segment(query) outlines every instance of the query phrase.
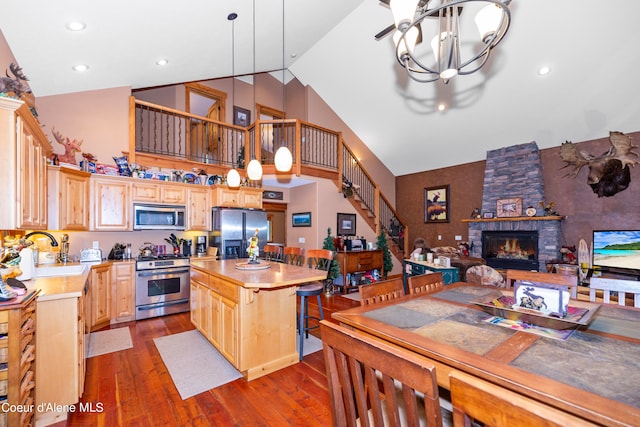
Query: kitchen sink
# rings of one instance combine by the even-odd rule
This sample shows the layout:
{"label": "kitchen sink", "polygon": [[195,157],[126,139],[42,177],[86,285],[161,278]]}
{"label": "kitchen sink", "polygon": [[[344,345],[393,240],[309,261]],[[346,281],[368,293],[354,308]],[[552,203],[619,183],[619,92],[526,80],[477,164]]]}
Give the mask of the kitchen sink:
{"label": "kitchen sink", "polygon": [[87,265],[80,264],[76,264],[70,265],[59,264],[61,265],[56,265],[36,267],[35,270],[34,277],[38,278],[43,277],[47,277],[70,276],[79,275],[83,273]]}

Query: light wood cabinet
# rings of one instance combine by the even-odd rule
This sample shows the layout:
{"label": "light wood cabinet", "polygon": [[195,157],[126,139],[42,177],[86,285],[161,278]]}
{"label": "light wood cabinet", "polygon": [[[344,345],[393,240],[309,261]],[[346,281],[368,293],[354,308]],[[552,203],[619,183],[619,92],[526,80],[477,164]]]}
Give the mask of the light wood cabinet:
{"label": "light wood cabinet", "polygon": [[90,173],[57,166],[48,166],[48,196],[49,204],[48,221],[50,229],[61,230],[88,231],[90,226],[90,213],[91,205],[89,201],[90,193]]}
{"label": "light wood cabinet", "polygon": [[[85,317],[90,299],[88,294],[90,281],[88,276],[87,281],[80,295],[49,299],[41,298],[37,300],[37,334],[36,338],[37,346],[40,350],[36,359],[37,384],[36,393],[36,404],[49,404],[54,402],[58,405],[72,405],[77,403],[84,390],[84,383],[86,371],[86,354],[88,343],[88,332],[87,328],[90,318]],[[67,412],[53,412],[49,408],[49,412],[37,412],[37,425],[47,425],[61,421]]]}
{"label": "light wood cabinet", "polygon": [[18,229],[41,230],[48,228],[47,197],[47,169],[46,159],[54,152],[39,124],[23,101],[8,98],[0,97],[0,138],[3,150],[3,163],[0,169],[0,200],[3,200],[3,207],[0,211],[0,229]]}
{"label": "light wood cabinet", "polygon": [[263,190],[258,188],[246,187],[240,188],[241,207],[245,208],[249,208],[262,209],[263,205]]}
{"label": "light wood cabinet", "polygon": [[92,224],[91,230],[102,231],[128,231],[132,230],[131,219],[131,183],[129,179],[125,178],[93,175],[91,179],[91,198],[93,203]]}
{"label": "light wood cabinet", "polygon": [[225,283],[200,271],[191,268],[192,315],[192,321],[198,330],[235,366],[239,367],[238,352],[238,290],[236,285]]}
{"label": "light wood cabinet", "polygon": [[188,204],[187,208],[188,214],[187,230],[202,231],[207,231],[211,230],[211,219],[212,215],[210,197],[210,192],[208,187],[198,187],[194,186],[194,188],[189,188],[188,193]]}
{"label": "light wood cabinet", "polygon": [[111,319],[111,288],[110,273],[111,265],[107,263],[94,266],[91,269],[91,279],[90,283],[91,289],[91,312],[90,325],[90,330],[93,331],[101,328],[109,324]]}
{"label": "light wood cabinet", "polygon": [[223,207],[228,207],[251,208],[260,209],[263,207],[262,196],[263,190],[258,188],[246,187],[241,187],[236,189],[221,185],[216,185],[211,187],[212,189],[212,206]]}
{"label": "light wood cabinet", "polygon": [[132,201],[143,202],[185,205],[187,197],[187,191],[184,185],[177,184],[173,184],[160,181],[156,181],[134,180],[132,183]]}
{"label": "light wood cabinet", "polygon": [[135,261],[125,261],[121,262],[113,262],[110,273],[112,282],[111,289],[111,316],[110,323],[113,324],[135,320]]}
{"label": "light wood cabinet", "polygon": [[0,425],[7,426],[33,426],[35,411],[35,388],[36,329],[36,292],[16,304],[0,306],[0,358],[0,400],[8,406],[20,405],[26,410],[20,411],[8,411],[0,410]]}

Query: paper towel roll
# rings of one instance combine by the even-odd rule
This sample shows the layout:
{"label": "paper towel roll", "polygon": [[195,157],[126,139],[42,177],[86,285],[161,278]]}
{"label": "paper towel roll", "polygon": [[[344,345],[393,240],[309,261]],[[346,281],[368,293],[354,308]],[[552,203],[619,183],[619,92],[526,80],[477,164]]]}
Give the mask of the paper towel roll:
{"label": "paper towel roll", "polygon": [[18,280],[29,280],[33,277],[35,267],[34,263],[33,252],[31,248],[27,247],[21,250],[19,254],[21,258],[20,260],[19,267],[22,272],[20,276],[17,277]]}

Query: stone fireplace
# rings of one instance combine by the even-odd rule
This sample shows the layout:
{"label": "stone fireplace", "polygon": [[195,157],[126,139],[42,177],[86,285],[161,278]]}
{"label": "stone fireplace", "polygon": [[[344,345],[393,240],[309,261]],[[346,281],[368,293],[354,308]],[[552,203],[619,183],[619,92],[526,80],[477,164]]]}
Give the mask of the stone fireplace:
{"label": "stone fireplace", "polygon": [[[471,247],[470,256],[484,258],[488,264],[500,269],[517,269],[546,271],[546,263],[559,258],[561,245],[561,218],[541,216],[543,212],[539,212],[533,217],[522,216],[474,220],[469,220],[469,242]],[[524,144],[488,151],[485,170],[482,201],[482,213],[490,212],[497,214],[498,200],[522,198],[523,211],[529,206],[539,208],[539,204],[544,198],[544,186],[540,154],[536,142]],[[495,232],[497,236],[524,232],[529,235],[525,240],[529,242],[535,235],[535,248],[524,249],[528,252],[526,262],[515,261],[503,262],[498,259],[496,248],[485,247],[482,236],[486,232]],[[503,250],[510,251],[510,247]],[[501,259],[506,256],[501,254]]]}

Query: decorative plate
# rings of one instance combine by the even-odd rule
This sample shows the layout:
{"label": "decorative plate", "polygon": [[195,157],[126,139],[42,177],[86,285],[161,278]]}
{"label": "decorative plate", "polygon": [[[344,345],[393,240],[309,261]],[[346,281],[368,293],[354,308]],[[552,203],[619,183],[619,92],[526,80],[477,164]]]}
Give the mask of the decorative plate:
{"label": "decorative plate", "polygon": [[198,180],[197,175],[196,175],[192,173],[185,173],[183,176],[183,182],[192,184],[197,183],[198,183]]}
{"label": "decorative plate", "polygon": [[526,209],[526,211],[525,212],[528,217],[532,217],[536,215],[537,211],[534,207],[530,206]]}
{"label": "decorative plate", "polygon": [[210,175],[207,181],[208,185],[214,185],[217,177],[217,175]]}

